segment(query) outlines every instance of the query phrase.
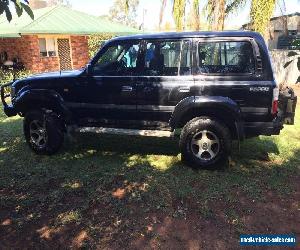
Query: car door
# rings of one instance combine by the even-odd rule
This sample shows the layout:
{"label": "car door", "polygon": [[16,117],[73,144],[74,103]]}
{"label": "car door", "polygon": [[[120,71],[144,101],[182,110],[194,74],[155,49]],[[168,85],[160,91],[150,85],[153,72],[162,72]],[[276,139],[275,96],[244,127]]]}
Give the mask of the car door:
{"label": "car door", "polygon": [[84,86],[81,88],[83,99],[80,106],[81,112],[80,112],[84,117],[88,117],[90,121],[113,124],[117,124],[122,121],[135,120],[136,118],[136,87],[132,77],[134,72],[137,70],[137,61],[140,45],[138,41],[118,41],[106,45],[100,52],[99,58],[92,64],[92,70],[87,77],[88,79],[88,86]]}
{"label": "car door", "polygon": [[143,69],[140,75],[136,77],[137,87],[137,113],[138,119],[152,121],[154,125],[161,126],[167,125],[174,110],[176,105],[183,99],[192,95],[193,83],[194,85],[191,69],[192,60],[191,45],[191,41],[187,39],[186,40],[178,39],[174,39],[170,40],[148,40],[144,41],[143,51],[144,51]]}
{"label": "car door", "polygon": [[[257,118],[262,121],[268,117],[269,111],[268,107],[272,104],[272,89],[269,82],[260,81],[261,74],[260,69],[263,66],[258,64],[257,58],[260,58],[259,50],[255,48],[256,45],[252,39],[248,38],[238,38],[233,37],[229,38],[225,38],[195,39],[196,66],[194,70],[195,74],[195,94],[198,96],[220,96],[230,98],[238,104],[241,109],[243,117],[246,121],[257,120]],[[265,91],[254,91],[256,87]]]}

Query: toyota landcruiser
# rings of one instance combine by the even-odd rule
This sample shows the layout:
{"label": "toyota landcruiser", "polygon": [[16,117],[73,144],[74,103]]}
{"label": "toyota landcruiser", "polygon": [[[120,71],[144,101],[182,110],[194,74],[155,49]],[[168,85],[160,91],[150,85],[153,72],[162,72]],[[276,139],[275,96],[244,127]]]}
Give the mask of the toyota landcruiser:
{"label": "toyota landcruiser", "polygon": [[[291,88],[281,93],[274,78],[267,47],[261,35],[254,32],[194,32],[146,34],[115,38],[105,43],[93,59],[82,70],[38,74],[3,85],[1,89],[1,96],[6,116],[24,116],[24,134],[29,146],[38,154],[52,154],[58,151],[63,142],[64,135],[68,127],[109,128],[170,131],[181,129],[179,146],[182,154],[182,158],[188,165],[205,168],[224,164],[229,157],[232,140],[242,141],[246,138],[262,135],[278,135],[284,123],[293,124],[297,98]],[[10,92],[5,91],[9,87]]]}

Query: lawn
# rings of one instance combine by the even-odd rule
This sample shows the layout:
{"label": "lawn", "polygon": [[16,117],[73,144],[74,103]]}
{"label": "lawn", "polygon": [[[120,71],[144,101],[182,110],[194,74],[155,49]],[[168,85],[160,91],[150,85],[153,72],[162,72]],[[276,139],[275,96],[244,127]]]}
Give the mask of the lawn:
{"label": "lawn", "polygon": [[178,139],[84,134],[79,134],[73,139],[68,138],[59,154],[51,157],[38,156],[31,152],[25,143],[22,133],[22,118],[6,118],[2,111],[0,112],[0,248],[80,248],[101,248],[119,249],[128,248],[139,249],[143,248],[194,249],[202,248],[209,249],[238,249],[239,235],[243,233],[293,233],[300,237],[300,177],[299,173],[300,153],[300,106],[298,106],[295,126],[286,126],[280,136],[260,137],[242,142],[240,153],[237,144],[233,144],[233,153],[228,169],[221,171],[195,171],[181,164],[178,148]]}

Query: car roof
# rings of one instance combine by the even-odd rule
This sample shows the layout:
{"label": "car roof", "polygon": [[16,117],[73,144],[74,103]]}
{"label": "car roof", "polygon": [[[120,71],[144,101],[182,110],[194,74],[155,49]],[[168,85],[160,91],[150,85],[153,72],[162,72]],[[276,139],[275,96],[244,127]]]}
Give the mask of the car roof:
{"label": "car roof", "polygon": [[202,31],[200,32],[170,32],[160,33],[144,34],[140,34],[127,36],[123,36],[117,37],[111,40],[112,41],[136,40],[151,39],[169,39],[188,38],[207,37],[211,38],[216,37],[251,37],[258,40],[262,39],[262,37],[259,33],[250,31]]}

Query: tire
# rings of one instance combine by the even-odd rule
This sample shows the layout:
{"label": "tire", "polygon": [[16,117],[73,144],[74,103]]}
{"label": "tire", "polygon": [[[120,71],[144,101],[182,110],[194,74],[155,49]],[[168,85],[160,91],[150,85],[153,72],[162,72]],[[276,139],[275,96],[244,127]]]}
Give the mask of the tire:
{"label": "tire", "polygon": [[230,153],[231,147],[231,135],[229,129],[225,125],[218,121],[214,119],[207,117],[197,117],[188,122],[184,127],[181,132],[179,144],[181,152],[182,160],[188,165],[195,168],[210,169],[225,168],[228,164],[228,157]]}
{"label": "tire", "polygon": [[42,155],[50,155],[54,154],[59,150],[63,143],[64,137],[63,129],[63,125],[60,119],[56,115],[52,114],[47,114],[41,111],[31,111],[26,114],[23,125],[24,133],[26,141],[32,150],[36,153]]}

